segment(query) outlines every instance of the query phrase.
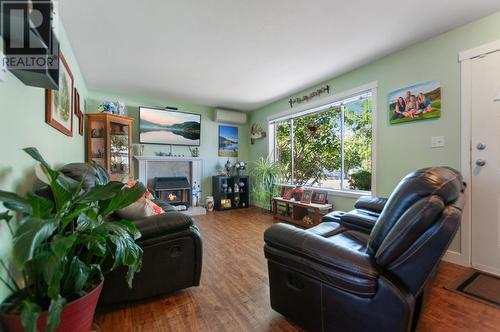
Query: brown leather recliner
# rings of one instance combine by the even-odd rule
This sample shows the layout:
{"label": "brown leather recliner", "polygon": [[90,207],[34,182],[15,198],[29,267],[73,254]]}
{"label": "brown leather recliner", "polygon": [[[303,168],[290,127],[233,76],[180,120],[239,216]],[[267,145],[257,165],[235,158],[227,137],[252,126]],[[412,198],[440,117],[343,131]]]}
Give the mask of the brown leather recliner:
{"label": "brown leather recliner", "polygon": [[[171,209],[167,203],[157,202],[166,212],[162,214],[145,218],[141,220],[132,220],[142,235],[137,242],[143,250],[143,264],[140,272],[136,273],[133,282],[133,289],[129,288],[125,280],[126,268],[121,268],[106,275],[104,285],[99,302],[101,306],[107,305],[124,304],[173,292],[185,288],[199,285],[202,266],[202,244],[201,235],[192,218]],[[60,171],[67,176],[83,183],[83,189],[87,190],[97,184],[104,184],[110,180],[106,171],[96,164],[82,163],[72,163],[64,166]]]}
{"label": "brown leather recliner", "polygon": [[312,331],[407,331],[415,329],[422,304],[424,290],[430,283],[442,258],[459,226],[462,214],[464,185],[460,173],[450,168],[440,167],[423,169],[408,175],[401,181],[384,206],[370,233],[353,229],[335,222],[326,222],[307,230],[284,224],[272,225],[265,233],[265,255],[268,261],[271,307],[306,329]]}

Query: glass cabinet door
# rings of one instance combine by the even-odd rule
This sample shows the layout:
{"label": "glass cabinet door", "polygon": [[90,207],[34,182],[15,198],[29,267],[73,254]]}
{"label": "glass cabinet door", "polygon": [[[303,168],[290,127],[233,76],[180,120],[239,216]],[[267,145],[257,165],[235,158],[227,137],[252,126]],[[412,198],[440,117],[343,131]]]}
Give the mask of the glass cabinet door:
{"label": "glass cabinet door", "polygon": [[90,152],[88,158],[92,160],[104,168],[107,168],[107,161],[105,129],[105,120],[100,120],[95,119],[89,122],[90,129],[89,134],[90,138],[89,141],[89,145]]}
{"label": "glass cabinet door", "polygon": [[111,178],[114,180],[121,180],[130,173],[131,156],[130,149],[130,126],[127,124],[111,121],[109,122],[110,140],[110,168]]}

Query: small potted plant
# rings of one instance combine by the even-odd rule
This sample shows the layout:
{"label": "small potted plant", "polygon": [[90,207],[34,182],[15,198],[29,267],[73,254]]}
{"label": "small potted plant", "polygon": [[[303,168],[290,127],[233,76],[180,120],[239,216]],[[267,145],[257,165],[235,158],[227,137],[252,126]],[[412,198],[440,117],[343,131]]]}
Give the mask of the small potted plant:
{"label": "small potted plant", "polygon": [[49,166],[35,148],[27,148],[23,150],[40,163],[41,177],[48,183],[50,190],[47,195],[28,193],[25,198],[10,192],[0,191],[0,200],[8,210],[0,214],[0,219],[6,222],[12,234],[13,240],[13,268],[18,270],[17,274],[12,272],[5,260],[0,260],[1,265],[5,270],[6,277],[0,275],[0,281],[13,292],[3,302],[0,308],[3,322],[9,331],[73,331],[86,332],[90,331],[94,313],[101,289],[106,265],[113,269],[122,266],[128,267],[127,280],[130,287],[135,273],[140,269],[142,261],[142,250],[135,242],[140,236],[134,225],[126,220],[111,222],[108,217],[116,210],[124,208],[139,199],[145,192],[144,186],[138,183],[131,189],[119,182],[100,183],[85,193],[82,189],[83,184],[66,177]]}
{"label": "small potted plant", "polygon": [[300,185],[296,185],[293,189],[292,191],[294,200],[296,201],[300,201],[304,192],[304,190]]}
{"label": "small potted plant", "polygon": [[244,174],[245,169],[246,171],[246,166],[245,162],[238,162],[235,164],[235,168],[237,172],[238,177],[239,176],[243,176]]}

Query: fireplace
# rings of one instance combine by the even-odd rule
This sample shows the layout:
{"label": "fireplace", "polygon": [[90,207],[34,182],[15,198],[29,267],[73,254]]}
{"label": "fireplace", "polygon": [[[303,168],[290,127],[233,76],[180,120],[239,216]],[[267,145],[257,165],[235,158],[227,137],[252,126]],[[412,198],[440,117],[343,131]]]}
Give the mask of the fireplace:
{"label": "fireplace", "polygon": [[187,209],[190,205],[191,199],[191,186],[187,178],[188,177],[154,177],[154,183],[153,190],[155,191],[155,195],[160,199],[170,204],[175,206],[179,206],[184,205]]}

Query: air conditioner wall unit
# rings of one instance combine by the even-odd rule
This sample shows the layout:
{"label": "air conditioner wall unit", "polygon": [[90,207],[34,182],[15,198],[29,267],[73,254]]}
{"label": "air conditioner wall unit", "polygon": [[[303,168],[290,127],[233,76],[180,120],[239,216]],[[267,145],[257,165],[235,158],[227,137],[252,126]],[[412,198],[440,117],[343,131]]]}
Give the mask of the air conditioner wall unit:
{"label": "air conditioner wall unit", "polygon": [[234,124],[245,124],[247,121],[247,114],[242,112],[229,110],[219,108],[215,108],[215,122]]}

